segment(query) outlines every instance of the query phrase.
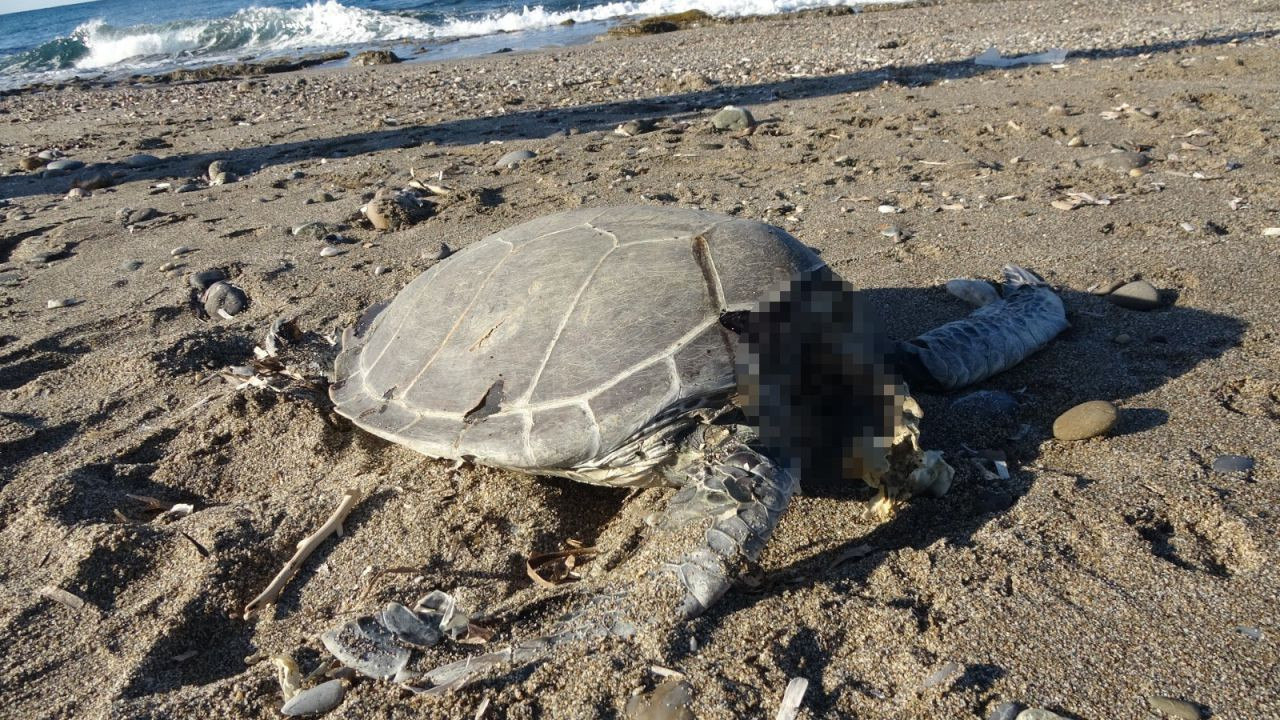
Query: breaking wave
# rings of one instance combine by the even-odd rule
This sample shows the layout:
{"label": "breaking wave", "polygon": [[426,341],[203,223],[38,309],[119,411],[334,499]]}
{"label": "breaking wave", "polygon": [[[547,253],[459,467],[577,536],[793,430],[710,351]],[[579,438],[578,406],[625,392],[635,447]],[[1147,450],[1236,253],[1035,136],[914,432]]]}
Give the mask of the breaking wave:
{"label": "breaking wave", "polygon": [[69,70],[117,70],[246,55],[258,56],[291,50],[460,38],[553,27],[568,22],[599,22],[621,17],[665,14],[697,9],[716,16],[762,15],[851,3],[856,0],[634,0],[593,5],[568,5],[569,0],[551,0],[552,10],[544,5],[524,6],[519,10],[465,11],[452,15],[414,11],[390,13],[345,6],[336,0],[323,0],[297,8],[251,7],[222,18],[182,20],[163,24],[116,27],[97,19],[80,25],[67,37],[55,39],[18,55],[0,58],[0,71],[11,74]]}

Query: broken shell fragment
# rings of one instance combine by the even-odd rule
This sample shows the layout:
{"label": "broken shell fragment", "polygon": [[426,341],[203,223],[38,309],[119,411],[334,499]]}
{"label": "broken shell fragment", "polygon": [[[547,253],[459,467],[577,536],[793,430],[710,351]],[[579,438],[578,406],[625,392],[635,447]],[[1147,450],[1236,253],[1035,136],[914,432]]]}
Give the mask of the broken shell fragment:
{"label": "broken shell fragment", "polygon": [[380,616],[382,625],[392,632],[400,642],[420,647],[430,647],[438,643],[443,638],[440,630],[430,625],[404,605],[392,602],[385,607]]}
{"label": "broken shell fragment", "polygon": [[320,714],[336,708],[343,701],[345,694],[345,687],[341,679],[335,679],[306,690],[300,691],[284,704],[280,712],[286,716],[298,716]]}
{"label": "broken shell fragment", "polygon": [[345,666],[374,679],[391,679],[403,671],[410,658],[410,651],[396,643],[396,637],[375,618],[367,617],[351,621],[337,628],[323,633],[321,639],[327,650]]}

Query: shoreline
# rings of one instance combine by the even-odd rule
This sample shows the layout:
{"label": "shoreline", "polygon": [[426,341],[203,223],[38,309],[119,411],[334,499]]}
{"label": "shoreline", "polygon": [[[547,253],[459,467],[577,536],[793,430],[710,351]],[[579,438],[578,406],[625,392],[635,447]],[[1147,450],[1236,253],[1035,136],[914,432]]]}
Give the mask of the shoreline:
{"label": "shoreline", "polygon": [[[775,224],[810,246],[878,310],[891,337],[906,339],[970,311],[940,288],[949,277],[993,277],[1006,262],[1040,271],[1062,296],[1072,327],[1038,355],[981,386],[1011,396],[1018,410],[992,417],[950,395],[919,393],[926,447],[943,451],[958,473],[945,497],[915,499],[884,524],[865,516],[866,489],[837,487],[797,497],[748,579],[704,616],[661,637],[569,647],[529,670],[499,674],[443,698],[404,693],[389,683],[348,679],[342,706],[325,717],[477,717],[624,717],[628,699],[661,683],[654,666],[685,675],[697,719],[773,717],[792,678],[809,680],[799,717],[1007,719],[1001,708],[1042,708],[1065,718],[1145,719],[1158,697],[1189,703],[1201,718],[1280,717],[1271,677],[1280,662],[1280,515],[1280,310],[1276,147],[1280,147],[1280,7],[1266,2],[1137,0],[1104,19],[1052,0],[936,3],[851,16],[780,16],[558,48],[371,67],[323,67],[224,81],[116,85],[8,95],[0,106],[0,686],[0,702],[19,717],[278,717],[283,702],[271,656],[288,652],[308,674],[329,657],[316,635],[350,618],[443,588],[497,632],[485,647],[443,645],[414,657],[421,670],[539,634],[573,603],[530,582],[524,561],[574,538],[603,552],[579,568],[585,589],[648,573],[630,560],[671,491],[624,492],[429,460],[335,421],[323,389],[333,361],[329,338],[432,266],[490,233],[563,209],[631,204],[695,207]],[[364,499],[289,584],[274,609],[246,622],[242,610],[355,485]],[[1055,440],[1051,426],[1064,410],[1093,399],[1117,404],[1121,420],[1110,435],[1080,442]],[[280,357],[306,384],[279,375],[243,380],[269,327],[293,317],[304,339]],[[430,212],[406,228],[379,230],[361,210],[379,193],[408,188]],[[1158,308],[1136,311],[1096,294],[1097,288],[1137,277],[1157,288]],[[1008,56],[1065,48],[1065,63],[992,69],[972,59],[992,45]],[[216,271],[245,297],[225,318],[197,287]],[[59,174],[18,168],[48,149],[88,167]],[[716,130],[710,120],[725,104],[750,109],[752,131]],[[1253,463],[1247,471],[1221,471],[1221,458],[1239,455]],[[162,516],[138,497],[193,509]],[[497,165],[511,151],[533,154],[510,168]]]}

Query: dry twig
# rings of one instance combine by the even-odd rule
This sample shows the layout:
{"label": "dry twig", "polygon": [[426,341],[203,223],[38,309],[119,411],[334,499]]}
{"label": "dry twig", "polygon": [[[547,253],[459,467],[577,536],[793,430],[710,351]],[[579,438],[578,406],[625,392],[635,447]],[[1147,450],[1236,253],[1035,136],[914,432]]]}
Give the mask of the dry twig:
{"label": "dry twig", "polygon": [[327,537],[335,532],[340,531],[342,523],[360,499],[360,490],[352,489],[345,492],[339,505],[326,521],[316,532],[300,541],[294,554],[263,592],[248,603],[244,611],[244,619],[248,620],[264,607],[274,602],[287,584],[300,568],[302,564]]}

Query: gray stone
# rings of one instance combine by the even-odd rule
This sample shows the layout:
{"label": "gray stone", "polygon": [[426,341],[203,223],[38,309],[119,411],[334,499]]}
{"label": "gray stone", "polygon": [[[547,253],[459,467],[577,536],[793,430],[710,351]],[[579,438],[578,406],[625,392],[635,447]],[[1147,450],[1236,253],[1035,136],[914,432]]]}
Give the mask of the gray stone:
{"label": "gray stone", "polygon": [[45,166],[48,161],[37,156],[31,156],[21,159],[19,162],[19,167],[25,171],[32,171],[37,170]]}
{"label": "gray stone", "polygon": [[755,121],[749,110],[732,106],[726,106],[714,115],[711,119],[711,123],[714,128],[721,131],[746,130],[754,126]]}
{"label": "gray stone", "polygon": [[334,679],[314,687],[300,691],[286,702],[280,710],[281,714],[287,716],[300,716],[324,713],[337,707],[343,700],[345,696],[345,687],[341,679]]}
{"label": "gray stone", "polygon": [[400,63],[402,59],[389,50],[372,50],[361,52],[354,56],[349,63],[354,66],[371,66]]}
{"label": "gray stone", "polygon": [[208,289],[213,284],[226,279],[226,275],[220,268],[211,268],[205,270],[193,273],[189,276],[188,281],[191,287],[201,291]]}
{"label": "gray stone", "polygon": [[234,173],[226,171],[223,171],[212,177],[210,184],[216,186],[230,184],[238,180],[238,176]]}
{"label": "gray stone", "polygon": [[1145,280],[1135,280],[1115,289],[1106,296],[1113,303],[1124,308],[1136,310],[1151,310],[1161,306],[1158,290]]}
{"label": "gray stone", "polygon": [[52,149],[48,149],[40,151],[40,152],[35,156],[47,162],[58,159],[61,155],[59,151]]}
{"label": "gray stone", "polygon": [[344,251],[332,245],[327,245],[322,248],[319,253],[321,257],[334,257],[343,254]]}
{"label": "gray stone", "polygon": [[366,206],[365,215],[376,230],[394,231],[417,223],[431,216],[434,211],[434,205],[411,193],[394,191],[380,190],[373,200]]}
{"label": "gray stone", "polygon": [[533,151],[527,150],[513,150],[501,156],[495,163],[495,167],[509,169],[518,167],[523,162],[532,159],[537,156]]}
{"label": "gray stone", "polygon": [[202,297],[203,307],[210,317],[217,318],[228,316],[234,316],[244,310],[248,303],[248,299],[244,292],[238,288],[225,282],[215,282],[206,289]]}
{"label": "gray stone", "polygon": [[158,217],[162,214],[154,208],[146,207],[130,211],[126,216],[126,224],[131,225],[141,223]]}
{"label": "gray stone", "polygon": [[1215,472],[1224,474],[1237,473],[1248,473],[1254,468],[1255,462],[1252,458],[1247,456],[1227,454],[1217,457],[1212,463],[1212,468]]}
{"label": "gray stone", "polygon": [[1081,161],[1082,166],[1107,170],[1122,174],[1127,174],[1134,170],[1144,167],[1150,162],[1150,158],[1143,153],[1128,151],[1116,151],[1088,158]]}
{"label": "gray stone", "polygon": [[632,137],[653,131],[656,127],[656,121],[652,119],[637,119],[626,122],[620,125],[615,129],[615,133],[627,137]]}
{"label": "gray stone", "polygon": [[1053,434],[1058,440],[1071,441],[1083,440],[1104,434],[1114,427],[1118,419],[1119,413],[1115,405],[1106,401],[1098,400],[1080,404],[1061,414],[1053,423]]}
{"label": "gray stone", "polygon": [[48,163],[45,167],[46,171],[56,173],[69,172],[83,168],[85,164],[81,161],[72,159],[59,159]]}
{"label": "gray stone", "polygon": [[208,179],[213,180],[220,174],[224,172],[231,172],[232,170],[229,163],[223,160],[215,160],[208,166],[206,175]]}
{"label": "gray stone", "polygon": [[120,269],[127,272],[135,271],[143,267],[144,263],[140,260],[132,259],[134,260],[126,260],[121,263]]}
{"label": "gray stone", "polygon": [[71,187],[89,191],[101,189],[109,187],[114,184],[114,179],[109,172],[98,170],[94,170],[85,173],[75,179]]}
{"label": "gray stone", "polygon": [[184,193],[196,191],[201,189],[204,187],[197,183],[192,182],[181,185],[174,189],[174,193]]}
{"label": "gray stone", "polygon": [[1165,717],[1180,720],[1200,720],[1201,714],[1199,707],[1187,701],[1163,696],[1154,695],[1147,698],[1149,704],[1152,709]]}
{"label": "gray stone", "polygon": [[141,153],[130,156],[123,161],[123,164],[130,168],[139,169],[154,166],[160,162],[160,158],[149,154]]}

